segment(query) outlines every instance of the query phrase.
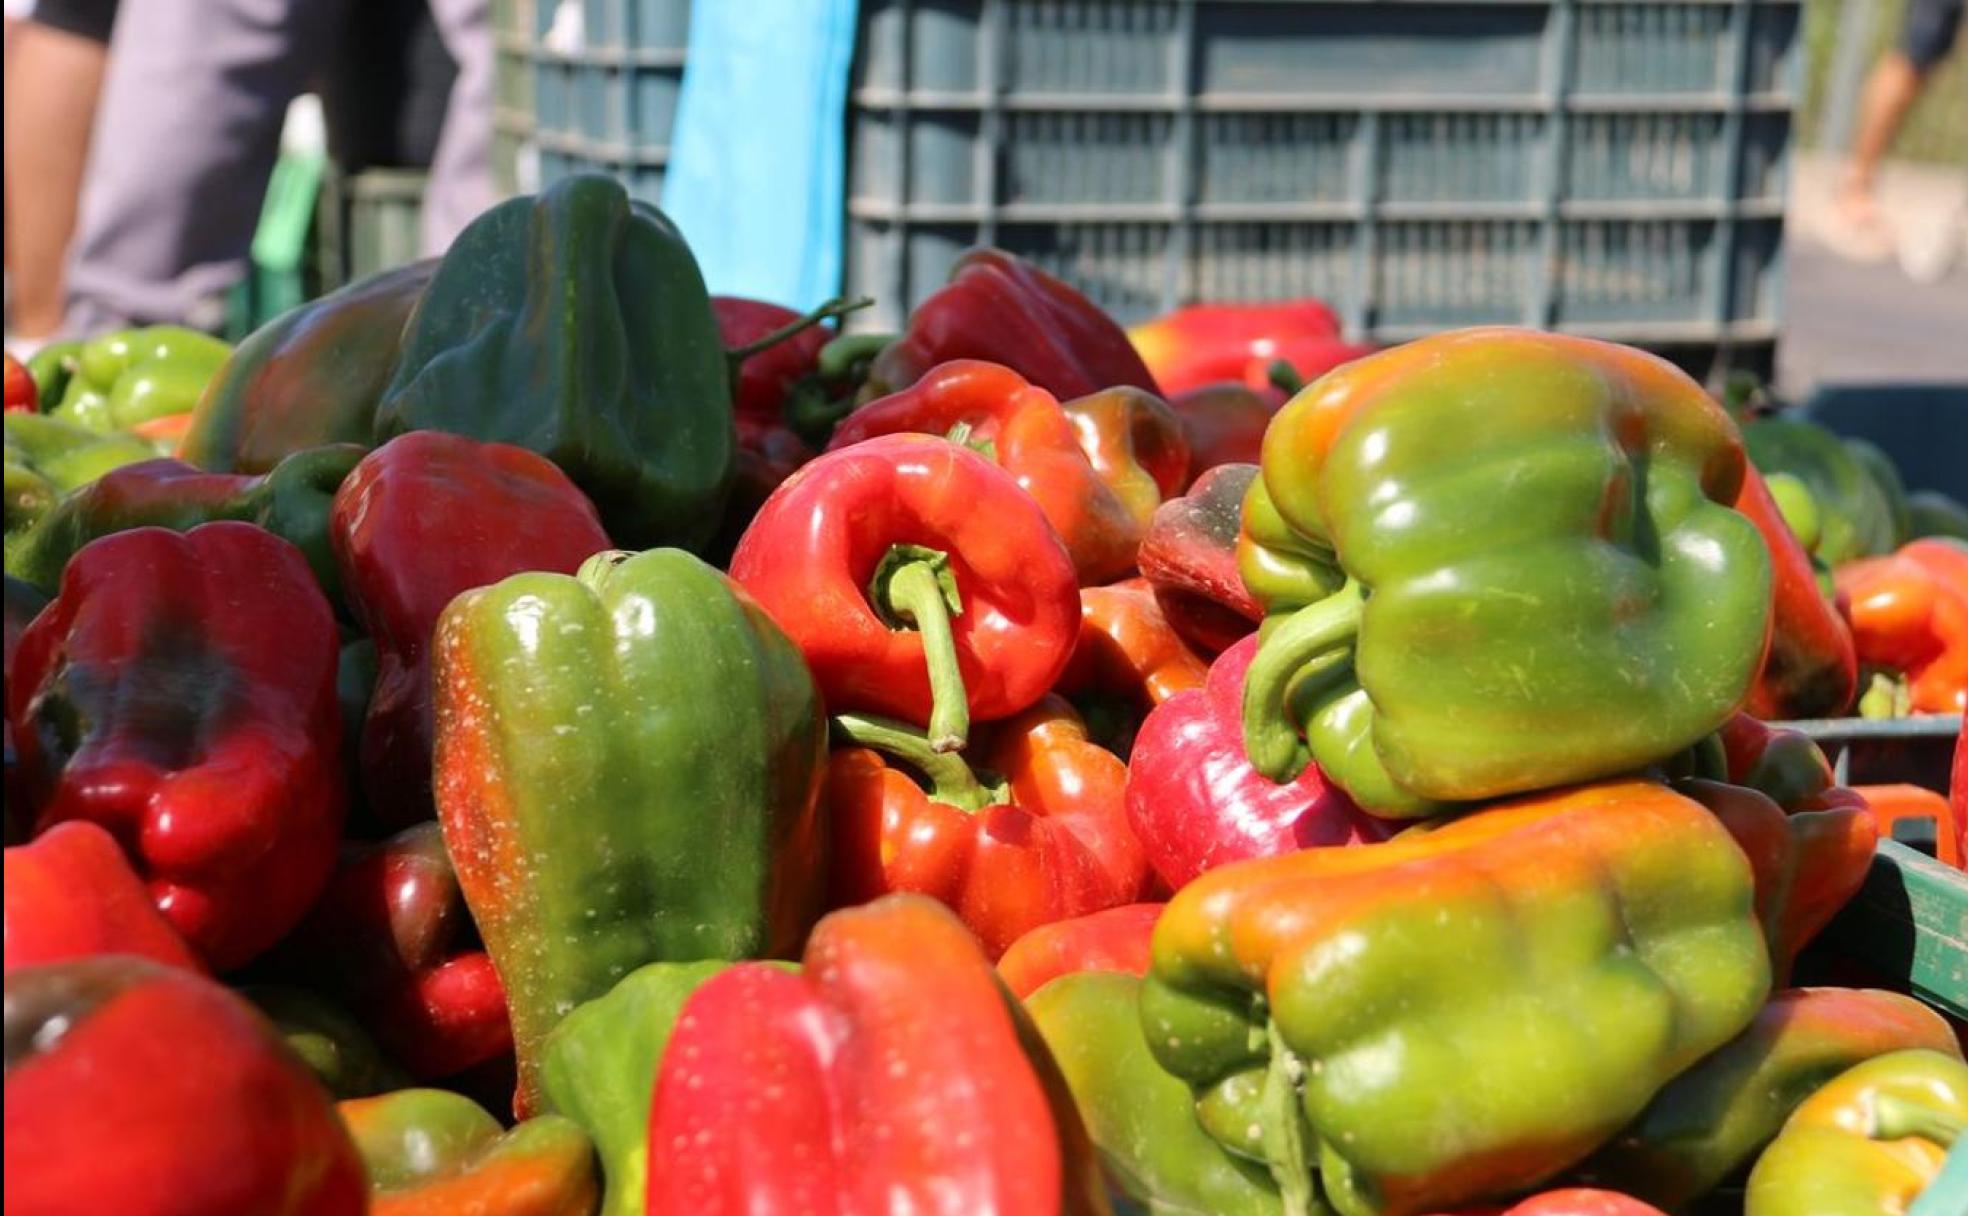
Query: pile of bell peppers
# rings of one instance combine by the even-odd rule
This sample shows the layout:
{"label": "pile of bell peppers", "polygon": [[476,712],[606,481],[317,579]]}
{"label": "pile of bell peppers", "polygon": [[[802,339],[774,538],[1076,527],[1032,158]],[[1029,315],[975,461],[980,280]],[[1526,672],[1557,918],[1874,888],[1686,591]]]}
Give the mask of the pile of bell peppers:
{"label": "pile of bell peppers", "polygon": [[[1968,549],[1910,532],[1915,515],[1879,458],[1793,422],[1739,423],[1681,371],[1637,349],[1527,330],[1460,330],[1375,353],[1316,301],[1192,308],[1127,331],[1069,284],[1004,250],[974,250],[892,335],[839,331],[858,300],[811,311],[709,293],[677,229],[607,179],[579,176],[481,215],[444,257],[376,276],[282,316],[230,350],[191,333],[144,329],[9,366],[6,651],[6,1179],[9,1212],[615,1216],[746,1213],[1303,1216],[1656,1216],[1715,1201],[1765,1216],[1900,1211],[1935,1182],[1968,1114],[1959,1024],[1906,993],[1833,985],[1812,942],[1861,888],[1908,787],[1846,788],[1809,737],[1766,720],[1843,713],[1864,696],[1915,712],[1958,712],[1968,676]],[[1968,824],[1968,743],[1948,815]]]}

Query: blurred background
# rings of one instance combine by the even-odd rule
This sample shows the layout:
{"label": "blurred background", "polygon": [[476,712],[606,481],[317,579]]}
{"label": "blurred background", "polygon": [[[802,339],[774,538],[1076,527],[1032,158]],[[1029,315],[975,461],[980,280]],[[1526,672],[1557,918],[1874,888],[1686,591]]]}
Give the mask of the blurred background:
{"label": "blurred background", "polygon": [[1561,327],[1654,346],[1716,381],[1738,369],[1797,399],[1830,382],[1968,380],[1968,69],[1950,0],[1569,0],[1515,5],[1267,3],[1207,0],[437,0],[9,0],[6,77],[8,348],[120,325],[171,320],[235,336],[309,296],[435,251],[482,205],[575,171],[609,171],[679,220],[715,289],[806,305],[845,287],[880,301],[857,325],[891,327],[970,243],[998,243],[1062,274],[1127,323],[1196,299],[1318,297],[1333,305],[1353,338],[1392,342],[1452,325],[1497,322]]}

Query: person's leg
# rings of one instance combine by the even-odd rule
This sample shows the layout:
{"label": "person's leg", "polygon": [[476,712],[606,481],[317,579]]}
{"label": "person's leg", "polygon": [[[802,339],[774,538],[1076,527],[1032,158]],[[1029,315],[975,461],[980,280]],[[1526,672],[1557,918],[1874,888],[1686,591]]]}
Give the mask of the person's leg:
{"label": "person's leg", "polygon": [[1957,37],[1963,16],[1963,0],[1911,0],[1900,44],[1884,53],[1868,78],[1860,103],[1860,111],[1851,156],[1838,201],[1841,220],[1859,235],[1885,236],[1877,199],[1878,170],[1933,68],[1949,53]]}
{"label": "person's leg", "polygon": [[61,325],[64,302],[63,268],[74,231],[91,129],[105,67],[108,25],[79,30],[49,20],[65,15],[48,5],[39,16],[21,22],[15,30],[4,79],[4,141],[9,266],[12,276],[12,327],[17,336],[33,341],[51,336]]}
{"label": "person's leg", "polygon": [[458,67],[430,171],[421,220],[420,244],[425,257],[442,253],[462,228],[499,198],[491,175],[493,42],[487,0],[430,0],[432,13],[446,48]]}
{"label": "person's leg", "polygon": [[84,332],[132,322],[213,323],[222,312],[224,294],[245,272],[287,105],[306,85],[344,11],[340,0],[125,0],[116,30],[92,149],[70,282],[69,328]]}

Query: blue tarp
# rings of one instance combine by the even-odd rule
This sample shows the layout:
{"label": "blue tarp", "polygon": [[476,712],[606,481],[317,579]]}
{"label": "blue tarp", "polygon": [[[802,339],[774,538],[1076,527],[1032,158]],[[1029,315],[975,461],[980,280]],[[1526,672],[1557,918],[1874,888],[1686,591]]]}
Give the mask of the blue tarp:
{"label": "blue tarp", "polygon": [[855,37],[857,0],[694,0],[685,70],[663,188],[662,207],[686,236],[713,293],[761,298],[806,310],[837,293],[842,278],[846,93]]}

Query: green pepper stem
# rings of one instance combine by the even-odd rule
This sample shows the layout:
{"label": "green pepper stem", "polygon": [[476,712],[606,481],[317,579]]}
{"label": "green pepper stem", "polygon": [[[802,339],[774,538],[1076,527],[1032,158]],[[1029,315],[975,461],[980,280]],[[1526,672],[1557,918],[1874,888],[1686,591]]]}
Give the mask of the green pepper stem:
{"label": "green pepper stem", "polygon": [[1882,1094],[1874,1099],[1872,1139],[1886,1141],[1917,1137],[1932,1141],[1944,1150],[1948,1150],[1968,1127],[1968,1122],[1946,1112],[1889,1094]]}
{"label": "green pepper stem", "polygon": [[857,746],[868,748],[903,762],[920,772],[930,782],[932,798],[971,813],[1007,801],[1003,784],[987,784],[959,755],[935,750],[923,731],[898,720],[868,715],[838,715],[830,720],[833,734]]}
{"label": "green pepper stem", "polygon": [[742,346],[727,349],[725,356],[734,370],[747,359],[788,339],[807,329],[824,322],[872,306],[873,298],[864,296],[851,299],[839,297],[827,301],[800,317]]}
{"label": "green pepper stem", "polygon": [[885,347],[895,341],[896,335],[883,333],[859,333],[837,337],[824,346],[819,353],[817,364],[819,374],[825,379],[834,380],[849,376],[857,365],[873,360]]}
{"label": "green pepper stem", "polygon": [[1350,579],[1339,591],[1292,614],[1260,645],[1247,674],[1242,706],[1246,752],[1257,771],[1276,782],[1292,780],[1311,761],[1298,729],[1286,713],[1286,697],[1296,686],[1310,691],[1309,681],[1342,671],[1360,626],[1364,598],[1358,585]]}
{"label": "green pepper stem", "polygon": [[885,556],[877,570],[870,594],[876,607],[894,622],[914,627],[921,636],[932,697],[932,708],[928,724],[930,746],[939,753],[960,750],[967,742],[969,719],[967,697],[951,626],[951,617],[963,611],[953,578],[949,577],[947,554],[915,546],[896,545]]}
{"label": "green pepper stem", "polygon": [[1293,397],[1305,388],[1305,381],[1290,362],[1281,358],[1273,361],[1267,368],[1267,377],[1272,385]]}
{"label": "green pepper stem", "polygon": [[1268,1168],[1279,1189],[1283,1216],[1309,1216],[1326,1211],[1315,1191],[1309,1146],[1310,1134],[1300,1094],[1305,1063],[1285,1042],[1274,1021],[1267,1018],[1266,1031],[1270,1054],[1260,1102],[1263,1112],[1263,1149]]}

